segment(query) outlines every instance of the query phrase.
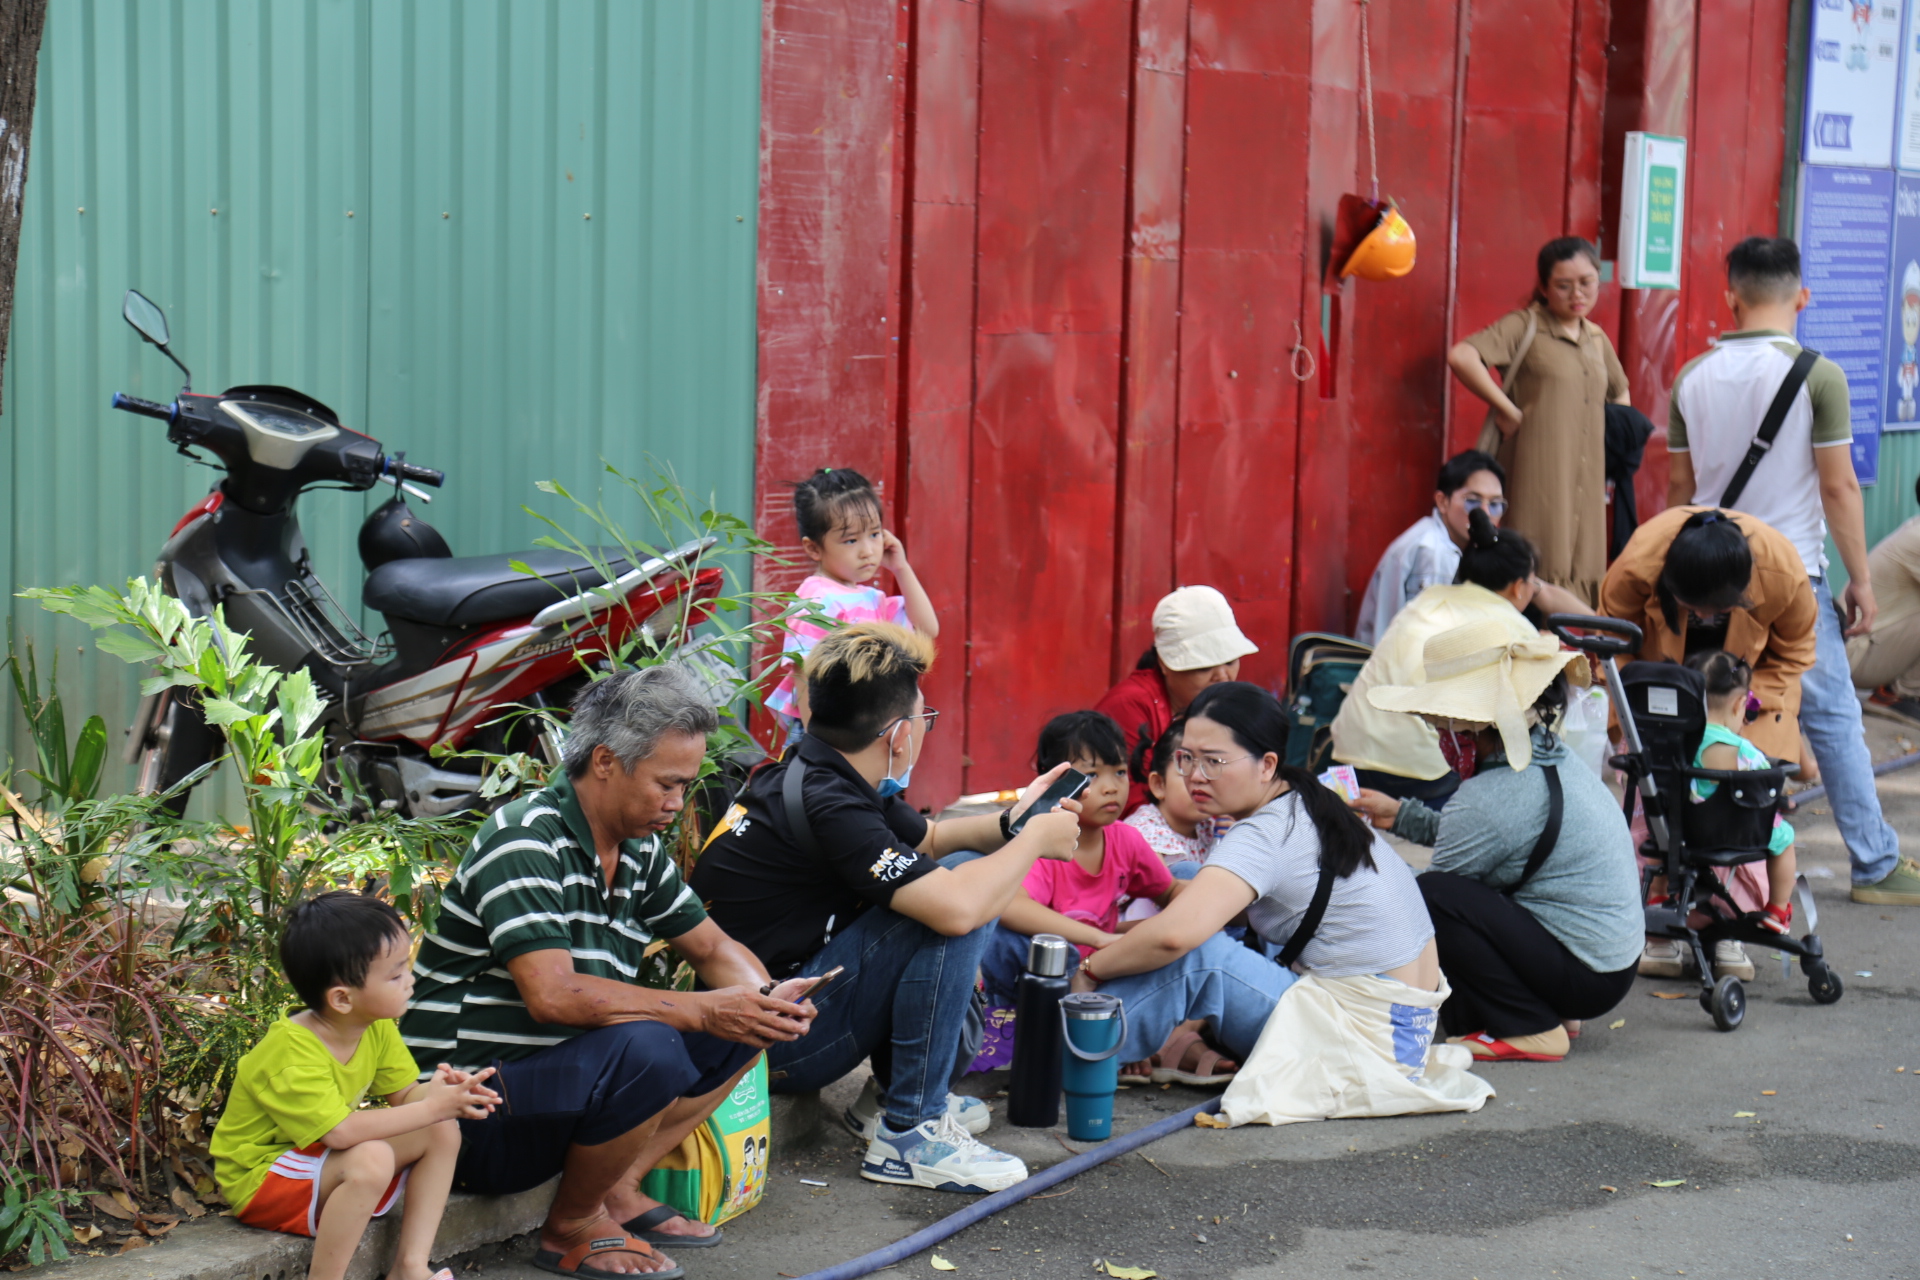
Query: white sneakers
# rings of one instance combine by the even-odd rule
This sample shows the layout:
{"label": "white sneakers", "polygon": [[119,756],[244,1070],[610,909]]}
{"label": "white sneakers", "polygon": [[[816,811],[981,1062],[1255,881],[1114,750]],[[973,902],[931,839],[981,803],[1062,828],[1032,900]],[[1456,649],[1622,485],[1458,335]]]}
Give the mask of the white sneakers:
{"label": "white sneakers", "polygon": [[1755,978],[1755,968],[1742,943],[1732,940],[1723,940],[1715,943],[1712,962],[1716,976],[1734,976],[1746,982]]}
{"label": "white sneakers", "polygon": [[[874,1139],[882,1115],[881,1090],[876,1080],[869,1077],[857,1099],[842,1114],[842,1123],[854,1136],[869,1142]],[[985,1132],[991,1124],[991,1109],[985,1101],[975,1097],[947,1093],[947,1112],[970,1134],[977,1135]]]}
{"label": "white sneakers", "polygon": [[1637,970],[1640,976],[1676,978],[1682,976],[1685,953],[1678,942],[1670,939],[1658,939],[1650,938],[1646,942]]}
{"label": "white sneakers", "polygon": [[[1648,939],[1638,966],[1640,976],[1676,978],[1682,976],[1683,970],[1692,967],[1692,952],[1673,939]],[[1720,976],[1735,976],[1745,981],[1754,979],[1755,968],[1742,943],[1732,940],[1715,942],[1712,962],[1715,973]]]}
{"label": "white sneakers", "polygon": [[935,1119],[926,1121],[903,1133],[892,1132],[879,1121],[860,1170],[861,1177],[877,1182],[928,1187],[937,1190],[967,1193],[989,1193],[1007,1189],[1026,1179],[1028,1169],[1018,1157],[990,1148],[976,1139],[949,1110]]}

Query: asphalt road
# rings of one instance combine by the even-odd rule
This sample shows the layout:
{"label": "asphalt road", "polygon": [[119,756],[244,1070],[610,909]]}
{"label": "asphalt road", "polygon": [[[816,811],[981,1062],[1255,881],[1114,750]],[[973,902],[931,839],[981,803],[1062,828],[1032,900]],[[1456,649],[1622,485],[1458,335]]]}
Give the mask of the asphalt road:
{"label": "asphalt road", "polygon": [[[1746,1280],[1920,1276],[1920,910],[1850,904],[1846,854],[1821,803],[1793,818],[1820,909],[1820,931],[1848,989],[1837,1006],[1814,1006],[1797,971],[1785,980],[1772,953],[1760,952],[1745,1026],[1731,1034],[1716,1032],[1688,982],[1644,979],[1611,1016],[1590,1024],[1566,1063],[1482,1067],[1499,1092],[1480,1114],[1183,1132],[1080,1176],[933,1249],[963,1278],[1093,1275],[1095,1259],[1151,1269],[1167,1280],[1276,1280],[1352,1273],[1385,1279],[1556,1277],[1634,1280],[1675,1275]],[[763,1205],[730,1226],[724,1247],[677,1255],[695,1280],[796,1276],[879,1247],[964,1206],[962,1196],[862,1183],[856,1143],[845,1138],[781,1163]],[[1126,1090],[1120,1097],[1115,1130],[1129,1130],[1206,1096],[1177,1087]],[[1920,853],[1920,768],[1881,779],[1888,817]],[[1012,1130],[997,1118],[988,1138],[1038,1167],[1066,1157],[1064,1132]],[[460,1260],[461,1276],[534,1280],[526,1241]],[[1876,759],[1912,750],[1920,731],[1869,721]],[[936,1276],[929,1252],[884,1273]],[[997,1082],[976,1076],[979,1091],[991,1095]]]}

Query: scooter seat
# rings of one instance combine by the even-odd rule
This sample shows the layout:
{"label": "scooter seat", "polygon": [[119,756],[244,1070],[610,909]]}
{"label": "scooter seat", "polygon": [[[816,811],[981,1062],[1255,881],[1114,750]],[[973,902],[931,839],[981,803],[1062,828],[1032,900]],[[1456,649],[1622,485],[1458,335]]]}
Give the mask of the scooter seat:
{"label": "scooter seat", "polygon": [[[505,554],[454,558],[432,557],[406,558],[382,564],[368,576],[362,593],[365,603],[385,615],[437,627],[463,628],[530,615],[557,601],[603,584],[608,580],[587,559],[570,552],[540,548]],[[632,567],[617,547],[595,548],[617,578]],[[517,560],[535,572],[531,576],[511,566]]]}

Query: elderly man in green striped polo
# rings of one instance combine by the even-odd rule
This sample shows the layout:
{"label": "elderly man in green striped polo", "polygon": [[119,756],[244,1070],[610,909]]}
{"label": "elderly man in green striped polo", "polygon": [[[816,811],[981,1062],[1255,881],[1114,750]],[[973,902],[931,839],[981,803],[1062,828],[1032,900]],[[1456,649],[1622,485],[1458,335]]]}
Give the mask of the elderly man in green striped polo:
{"label": "elderly man in green striped polo", "polygon": [[[544,788],[503,808],[482,826],[443,896],[437,929],[422,942],[415,969],[417,987],[401,1030],[424,1072],[444,1061],[471,1069],[495,1066],[503,1104],[486,1120],[462,1122],[463,1144],[454,1185],[486,1194],[509,1194],[563,1175],[536,1252],[535,1265],[563,1275],[684,1274],[652,1246],[707,1247],[722,1234],[640,1194],[639,1179],[716,1108],[766,1045],[806,1035],[815,1012],[798,979],[773,987],[759,959],[710,921],[659,840],[684,804],[718,720],[701,680],[686,668],[671,664],[617,674],[588,686],[576,700],[564,754],[565,771]],[[660,991],[635,984],[647,945],[666,940],[693,966],[701,991]]]}

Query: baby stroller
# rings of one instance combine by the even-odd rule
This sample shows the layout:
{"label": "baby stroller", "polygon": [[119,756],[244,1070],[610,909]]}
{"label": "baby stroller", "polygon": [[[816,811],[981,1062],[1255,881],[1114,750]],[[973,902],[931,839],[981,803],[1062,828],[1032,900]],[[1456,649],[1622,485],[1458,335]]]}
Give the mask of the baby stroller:
{"label": "baby stroller", "polygon": [[[1756,915],[1741,912],[1715,871],[1766,859],[1775,815],[1785,802],[1785,782],[1796,769],[1781,762],[1767,770],[1727,771],[1692,767],[1706,724],[1704,685],[1699,673],[1670,662],[1639,661],[1620,668],[1611,660],[1602,663],[1627,750],[1610,760],[1628,778],[1624,809],[1630,823],[1637,796],[1644,809],[1648,838],[1639,852],[1662,862],[1643,877],[1643,900],[1655,874],[1666,875],[1666,897],[1645,907],[1647,935],[1677,940],[1690,950],[1701,975],[1700,1003],[1722,1031],[1734,1031],[1743,1021],[1746,1001],[1743,984],[1731,974],[1714,980],[1708,952],[1712,944],[1727,939],[1771,949],[1798,957],[1813,1000],[1825,1006],[1841,999],[1844,983],[1825,959],[1817,929],[1817,911],[1804,874],[1795,886],[1808,933],[1799,941],[1763,928]],[[1613,619],[1553,614],[1548,624],[1567,644],[1607,659],[1637,653],[1643,636],[1635,625]],[[1711,798],[1695,803],[1689,785],[1696,778],[1720,783]],[[1699,914],[1709,921],[1697,929],[1688,922]]]}

